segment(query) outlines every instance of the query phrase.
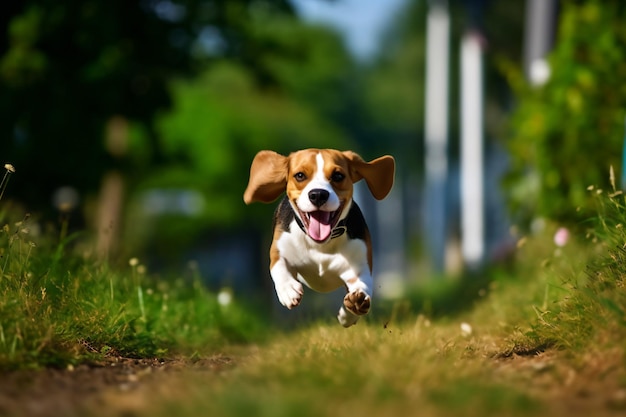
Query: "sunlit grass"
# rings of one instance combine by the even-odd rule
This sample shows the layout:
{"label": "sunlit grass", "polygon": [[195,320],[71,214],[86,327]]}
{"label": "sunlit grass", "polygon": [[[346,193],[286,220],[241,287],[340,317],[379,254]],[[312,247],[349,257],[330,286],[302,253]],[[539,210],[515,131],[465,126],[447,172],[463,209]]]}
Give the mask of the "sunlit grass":
{"label": "sunlit grass", "polygon": [[[609,193],[591,186],[587,190],[596,195],[597,213],[590,221],[586,237],[589,242],[584,256],[582,250],[572,256],[586,259],[584,264],[577,264],[575,271],[560,274],[562,285],[566,290],[565,294],[551,304],[537,310],[539,317],[530,336],[538,343],[547,343],[559,348],[578,354],[591,348],[611,348],[615,346],[623,348],[623,342],[626,338],[626,246],[626,207],[623,193],[615,188]],[[613,174],[610,180],[614,186]]]}
{"label": "sunlit grass", "polygon": [[491,355],[493,346],[480,337],[468,337],[462,333],[457,323],[432,323],[420,315],[413,322],[385,328],[377,323],[361,323],[347,330],[335,325],[319,324],[277,337],[265,345],[237,359],[238,366],[218,377],[185,373],[185,383],[179,387],[185,390],[185,403],[177,401],[181,394],[175,390],[156,404],[156,415],[167,415],[173,411],[182,416],[204,413],[208,415],[243,416],[253,414],[259,416],[375,415],[380,416],[415,415],[433,416],[442,415],[475,416],[528,415],[542,406],[521,388],[504,383],[508,381],[493,367]]}
{"label": "sunlit grass", "polygon": [[[5,210],[0,212],[0,369],[33,368],[44,366],[60,367],[88,360],[96,360],[112,355],[136,357],[165,357],[173,355],[212,351],[231,342],[243,342],[263,339],[267,325],[263,316],[237,302],[220,303],[216,295],[205,288],[197,274],[192,278],[155,279],[146,273],[146,268],[136,259],[131,259],[127,268],[115,270],[105,264],[77,254],[68,246],[74,236],[67,237],[59,243],[45,236],[36,237],[31,234],[32,221],[27,214],[21,221],[11,221]],[[4,191],[11,171],[7,167],[7,173],[0,184],[0,190]]]}
{"label": "sunlit grass", "polygon": [[[259,317],[258,310],[245,308],[225,292],[221,298],[205,288],[196,272],[193,278],[155,279],[137,257],[119,270],[78,255],[68,248],[68,240],[57,243],[35,242],[28,230],[32,220],[27,216],[15,222],[0,216],[2,227],[0,237],[0,369],[67,365],[114,355],[137,357],[183,357],[191,364],[199,357],[218,353],[228,356],[230,365],[220,373],[187,371],[168,376],[167,388],[148,385],[145,415],[308,416],[357,414],[382,416],[412,415],[433,416],[522,416],[553,415],[560,409],[536,385],[536,380],[561,381],[561,368],[575,376],[592,366],[604,375],[620,372],[626,334],[626,203],[619,191],[605,193],[590,189],[598,198],[598,210],[591,221],[572,231],[568,242],[552,239],[560,225],[547,224],[543,231],[519,237],[515,262],[456,278],[437,278],[408,290],[400,299],[386,304],[381,299],[372,313],[347,330],[332,320],[298,323],[288,331],[279,331]],[[516,368],[510,365],[516,358],[535,359],[546,352],[550,357],[536,367]]]}
{"label": "sunlit grass", "polygon": [[[624,288],[626,253],[626,209],[622,195],[597,193],[600,206],[592,221],[572,231],[569,241],[553,240],[558,225],[548,224],[543,231],[519,238],[515,265],[488,270],[473,283],[450,279],[418,287],[422,295],[409,294],[386,311],[376,313],[353,328],[345,330],[331,324],[307,325],[296,331],[273,339],[266,345],[241,358],[237,368],[218,379],[189,376],[193,382],[185,385],[189,402],[167,401],[159,404],[160,410],[193,416],[201,411],[216,415],[303,416],[358,414],[385,416],[410,415],[435,416],[519,416],[560,415],[564,409],[561,399],[571,395],[563,374],[583,385],[608,387],[606,405],[613,408],[612,392],[620,393],[620,356],[624,358],[626,292]],[[606,382],[608,374],[617,375],[614,386]],[[526,361],[529,366],[516,368],[513,364]],[[554,390],[565,390],[553,398]]]}
{"label": "sunlit grass", "polygon": [[38,246],[32,254],[30,244],[14,243],[3,248],[6,256],[10,257],[0,281],[0,368],[58,366],[111,355],[138,357],[165,357],[171,355],[216,349],[230,342],[242,342],[261,338],[265,324],[262,317],[243,308],[235,302],[225,305],[219,303],[216,295],[210,292],[197,280],[190,281],[184,279],[158,280],[146,276],[138,277],[134,270],[116,271],[103,264],[66,254],[59,260]]}

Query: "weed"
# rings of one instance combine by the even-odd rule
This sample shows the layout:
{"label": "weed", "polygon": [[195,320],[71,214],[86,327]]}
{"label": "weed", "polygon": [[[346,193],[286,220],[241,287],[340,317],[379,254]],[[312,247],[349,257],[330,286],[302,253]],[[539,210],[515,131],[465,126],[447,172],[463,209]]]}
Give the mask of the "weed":
{"label": "weed", "polygon": [[5,172],[1,181],[0,182],[0,201],[1,201],[8,183],[11,173],[15,173],[15,169],[12,165],[8,163],[4,165],[5,171]]}

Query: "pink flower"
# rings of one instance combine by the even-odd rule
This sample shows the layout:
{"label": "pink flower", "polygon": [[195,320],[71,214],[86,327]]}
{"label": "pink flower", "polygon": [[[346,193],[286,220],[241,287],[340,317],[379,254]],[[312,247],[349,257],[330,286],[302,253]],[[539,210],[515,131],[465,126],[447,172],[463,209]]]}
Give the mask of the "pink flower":
{"label": "pink flower", "polygon": [[555,233],[554,238],[554,242],[557,246],[562,247],[566,245],[569,239],[570,235],[568,229],[564,227],[560,227]]}

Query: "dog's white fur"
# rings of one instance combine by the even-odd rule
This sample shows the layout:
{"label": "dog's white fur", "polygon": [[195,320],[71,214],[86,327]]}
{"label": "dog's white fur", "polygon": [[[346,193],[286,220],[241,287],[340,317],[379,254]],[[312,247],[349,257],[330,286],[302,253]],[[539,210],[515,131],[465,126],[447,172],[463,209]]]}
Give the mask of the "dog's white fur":
{"label": "dog's white fur", "polygon": [[[315,175],[302,191],[300,195],[297,199],[297,208],[304,212],[310,212],[318,209],[310,200],[308,197],[309,192],[314,189],[322,189],[329,192],[329,200],[319,209],[326,211],[334,211],[338,209],[340,205],[339,197],[338,197],[329,181],[324,174],[324,160],[321,154],[319,153],[315,156],[316,166]],[[342,216],[346,217],[348,211],[344,209]]]}
{"label": "dog's white fur", "polygon": [[[306,234],[301,233],[294,219],[290,227],[291,233],[283,233],[276,243],[282,258],[270,269],[270,271],[280,303],[290,309],[298,305],[303,295],[303,284],[318,292],[330,292],[342,286],[347,287],[348,293],[363,292],[366,300],[371,300],[373,280],[367,262],[365,242],[359,239],[349,240],[345,234],[322,245],[315,243]],[[342,305],[337,318],[345,328],[357,322],[359,316],[351,313]],[[291,271],[296,271],[296,281]]]}
{"label": "dog's white fur", "polygon": [[[259,151],[252,164],[249,183],[243,198],[247,204],[255,201],[270,202],[276,199],[285,189],[293,212],[293,218],[284,231],[275,219],[274,237],[270,254],[270,271],[280,303],[290,309],[300,304],[304,292],[303,284],[317,292],[329,292],[343,286],[348,290],[337,317],[342,326],[348,327],[356,323],[360,316],[368,312],[371,302],[373,282],[371,270],[371,245],[367,228],[363,220],[364,238],[350,238],[348,233],[320,242],[314,240],[298,225],[296,217],[304,224],[301,213],[306,216],[315,211],[335,212],[341,208],[336,224],[347,217],[352,207],[353,183],[364,177],[376,199],[383,199],[392,188],[395,163],[391,156],[385,156],[368,163],[352,152],[310,149],[297,152],[285,157],[270,151]],[[321,205],[316,205],[309,196],[310,190],[326,190],[329,198]],[[304,180],[294,180],[295,169],[309,173]],[[331,178],[334,172],[344,176],[343,180],[335,181]]]}

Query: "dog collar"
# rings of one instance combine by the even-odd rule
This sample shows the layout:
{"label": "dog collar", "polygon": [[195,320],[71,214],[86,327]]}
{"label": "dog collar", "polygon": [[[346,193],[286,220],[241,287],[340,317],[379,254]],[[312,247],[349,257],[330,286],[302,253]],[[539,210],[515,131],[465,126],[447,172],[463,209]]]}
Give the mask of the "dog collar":
{"label": "dog collar", "polygon": [[[346,220],[345,218],[341,220],[340,220],[333,229],[331,233],[331,237],[329,238],[333,239],[341,236],[346,232],[347,228],[346,224]],[[307,232],[304,225],[298,216],[294,213],[294,217],[296,222],[302,231],[306,234]]]}

